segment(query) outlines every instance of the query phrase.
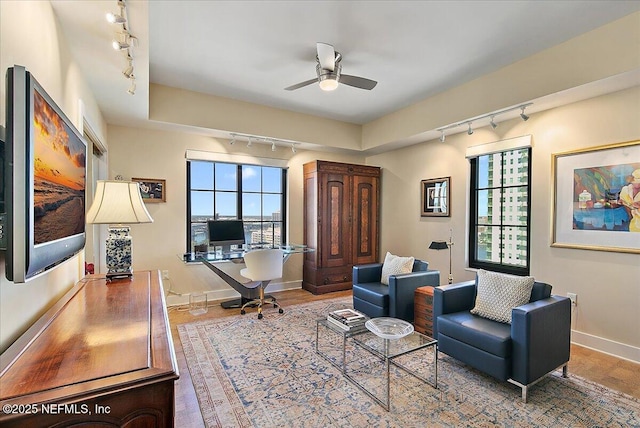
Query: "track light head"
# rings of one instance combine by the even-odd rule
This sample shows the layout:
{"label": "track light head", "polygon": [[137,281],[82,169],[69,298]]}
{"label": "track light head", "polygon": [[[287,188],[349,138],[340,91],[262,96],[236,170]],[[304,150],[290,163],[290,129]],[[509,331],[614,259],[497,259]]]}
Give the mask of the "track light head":
{"label": "track light head", "polygon": [[119,41],[117,40],[113,40],[112,42],[112,46],[114,50],[124,50],[129,48],[130,46],[128,43]]}
{"label": "track light head", "polygon": [[126,19],[123,15],[119,14],[115,14],[110,12],[106,14],[106,18],[109,23],[114,24],[122,24],[126,23]]}
{"label": "track light head", "polygon": [[251,137],[248,137],[247,147],[251,147],[252,145],[252,141]]}
{"label": "track light head", "polygon": [[272,141],[271,150],[271,151],[275,151],[276,150],[276,146],[275,141]]}
{"label": "track light head", "polygon": [[439,139],[440,139],[440,142],[444,143],[445,141],[445,137],[446,139],[445,134],[443,129],[441,132],[441,135]]}
{"label": "track light head", "polygon": [[291,148],[292,152],[295,154],[297,151],[295,145],[295,143],[292,143]]}
{"label": "track light head", "polygon": [[135,78],[132,76],[130,80],[131,80],[131,83],[129,88],[127,91],[127,93],[131,95],[135,95],[136,86],[135,82]]}
{"label": "track light head", "polygon": [[474,131],[473,130],[471,124],[471,122],[469,122],[468,125],[468,129],[467,133],[468,135],[472,135]]}
{"label": "track light head", "polygon": [[235,136],[233,136],[230,142],[230,145],[234,145],[236,141],[236,140]]}
{"label": "track light head", "polygon": [[521,108],[521,112],[520,117],[521,117],[523,121],[527,121],[529,118],[529,116],[525,114],[525,110],[526,106],[522,106]]}
{"label": "track light head", "polygon": [[491,127],[494,129],[496,129],[498,125],[494,122],[494,120],[495,116],[491,116],[490,123]]}

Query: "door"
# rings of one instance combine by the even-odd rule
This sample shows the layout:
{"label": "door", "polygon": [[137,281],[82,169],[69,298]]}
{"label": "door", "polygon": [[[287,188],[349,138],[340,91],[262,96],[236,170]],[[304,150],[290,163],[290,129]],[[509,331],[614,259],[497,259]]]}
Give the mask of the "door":
{"label": "door", "polygon": [[320,186],[321,200],[318,219],[321,254],[321,267],[337,267],[351,264],[351,227],[350,192],[351,188],[349,175],[334,173],[322,173]]}
{"label": "door", "polygon": [[378,213],[379,181],[378,177],[354,175],[353,178],[353,197],[351,205],[353,210],[353,254],[352,259],[354,265],[373,263],[377,263],[379,254],[378,243]]}

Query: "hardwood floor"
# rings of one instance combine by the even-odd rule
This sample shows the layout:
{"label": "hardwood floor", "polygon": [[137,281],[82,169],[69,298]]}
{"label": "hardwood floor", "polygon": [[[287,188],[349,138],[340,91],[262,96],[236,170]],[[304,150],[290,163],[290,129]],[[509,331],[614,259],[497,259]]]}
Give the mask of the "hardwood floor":
{"label": "hardwood floor", "polygon": [[[204,427],[203,421],[177,330],[177,325],[207,319],[214,319],[239,314],[238,309],[231,309],[227,310],[220,307],[219,302],[211,302],[207,314],[196,316],[191,315],[186,308],[174,307],[169,307],[169,317],[175,350],[180,372],[180,378],[176,383],[176,403],[175,426],[183,428],[197,428]],[[569,365],[569,375],[574,374],[635,397],[640,399],[640,364],[635,363],[576,345],[571,345],[571,359]],[[304,290],[299,289],[273,293],[285,310],[289,306],[307,302],[339,297],[351,296],[351,290],[331,293],[323,295],[314,295]],[[256,314],[250,311],[247,316]]]}

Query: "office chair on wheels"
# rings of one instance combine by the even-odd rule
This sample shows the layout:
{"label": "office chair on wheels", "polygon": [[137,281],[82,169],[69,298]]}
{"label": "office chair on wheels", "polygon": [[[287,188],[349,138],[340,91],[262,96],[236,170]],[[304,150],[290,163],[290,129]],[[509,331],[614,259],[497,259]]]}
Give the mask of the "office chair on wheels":
{"label": "office chair on wheels", "polygon": [[[279,249],[263,249],[251,251],[245,254],[244,260],[247,267],[241,270],[240,274],[245,277],[259,283],[247,284],[248,288],[259,286],[260,298],[245,303],[240,310],[243,316],[246,312],[245,308],[248,306],[253,306],[257,304],[258,310],[258,319],[263,319],[262,309],[265,303],[265,289],[272,279],[282,278],[283,266],[283,251]],[[272,296],[270,303],[279,308],[279,313],[283,313],[284,311]]]}

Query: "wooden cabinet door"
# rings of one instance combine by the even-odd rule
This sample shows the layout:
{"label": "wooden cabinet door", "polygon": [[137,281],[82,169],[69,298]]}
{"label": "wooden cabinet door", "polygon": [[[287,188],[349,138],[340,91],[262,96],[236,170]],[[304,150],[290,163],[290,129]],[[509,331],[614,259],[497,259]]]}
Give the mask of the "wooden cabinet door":
{"label": "wooden cabinet door", "polygon": [[350,178],[347,174],[333,173],[321,173],[320,188],[321,200],[318,220],[320,245],[321,249],[320,262],[322,267],[333,267],[351,264],[351,223],[350,200],[351,189]]}
{"label": "wooden cabinet door", "polygon": [[353,220],[353,247],[352,264],[357,265],[378,262],[378,229],[378,209],[379,187],[379,178],[371,176],[363,176],[355,175],[353,178],[352,216]]}

